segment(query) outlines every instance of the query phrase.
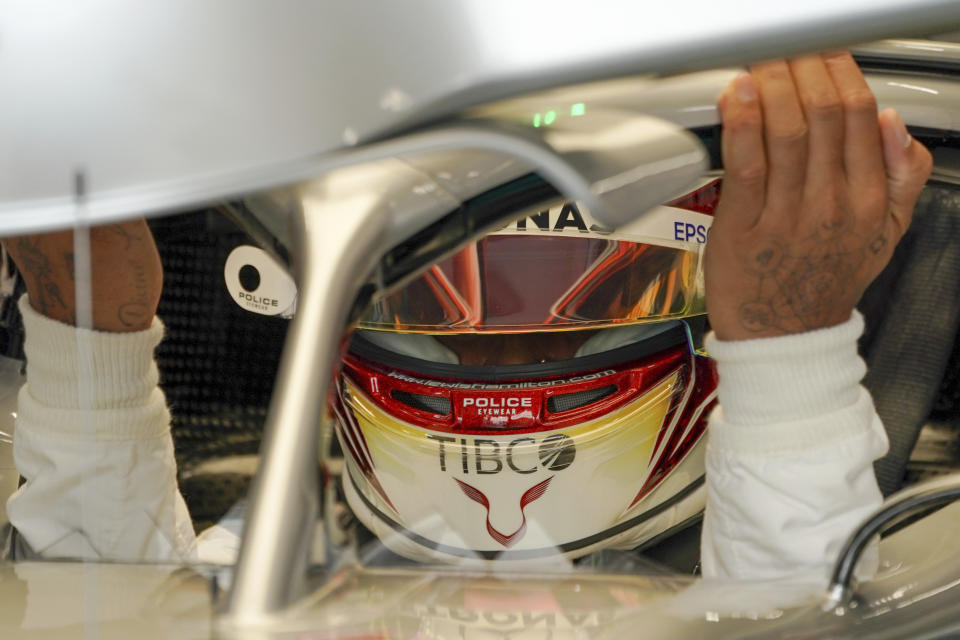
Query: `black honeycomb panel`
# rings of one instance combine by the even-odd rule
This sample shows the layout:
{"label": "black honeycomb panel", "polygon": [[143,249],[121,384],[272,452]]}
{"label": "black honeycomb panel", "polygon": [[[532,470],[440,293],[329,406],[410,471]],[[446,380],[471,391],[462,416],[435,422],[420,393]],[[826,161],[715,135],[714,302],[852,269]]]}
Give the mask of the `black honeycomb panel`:
{"label": "black honeycomb panel", "polygon": [[173,432],[178,460],[182,464],[218,456],[254,453],[258,447],[288,324],[287,320],[253,314],[242,309],[231,300],[223,280],[223,267],[229,251],[241,244],[253,244],[248,236],[215,211],[202,211],[154,220],[150,222],[164,266],[164,289],[157,313],[166,325],[166,337],[156,352],[162,385],[171,408]]}
{"label": "black honeycomb panel", "polygon": [[251,480],[248,475],[239,473],[218,473],[186,478],[181,481],[181,492],[189,506],[195,527],[199,531],[213,525],[225,515],[231,506],[247,495]]}
{"label": "black honeycomb panel", "polygon": [[450,399],[445,397],[440,397],[411,393],[399,390],[393,390],[390,395],[396,400],[416,409],[442,415],[448,415],[452,412]]}
{"label": "black honeycomb panel", "polygon": [[614,393],[617,389],[617,385],[607,385],[602,387],[576,392],[556,395],[549,398],[547,404],[547,408],[551,413],[555,413],[567,411],[579,408],[600,400]]}

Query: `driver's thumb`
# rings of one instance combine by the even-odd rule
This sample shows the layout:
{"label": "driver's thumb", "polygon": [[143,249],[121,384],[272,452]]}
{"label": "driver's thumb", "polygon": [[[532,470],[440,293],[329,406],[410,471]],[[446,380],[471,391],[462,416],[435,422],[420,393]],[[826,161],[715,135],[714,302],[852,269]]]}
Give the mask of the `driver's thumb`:
{"label": "driver's thumb", "polygon": [[915,203],[923,187],[930,175],[932,167],[932,157],[928,150],[910,135],[896,110],[889,108],[879,114],[879,119],[888,186],[888,195],[893,215],[901,225],[901,230],[905,231],[909,225]]}

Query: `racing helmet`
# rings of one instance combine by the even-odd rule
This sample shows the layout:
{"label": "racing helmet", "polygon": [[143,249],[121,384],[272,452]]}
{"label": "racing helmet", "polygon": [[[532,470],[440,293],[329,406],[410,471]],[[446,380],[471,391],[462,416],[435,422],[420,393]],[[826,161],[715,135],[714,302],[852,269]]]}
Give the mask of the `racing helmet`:
{"label": "racing helmet", "polygon": [[650,212],[613,234],[597,227],[584,206],[559,201],[473,243],[366,310],[345,352],[333,402],[337,436],[344,454],[343,488],[347,502],[359,521],[396,554],[419,561],[534,560],[562,556],[574,558],[601,548],[632,549],[694,519],[703,510],[704,436],[706,416],[716,396],[716,369],[699,345],[706,325],[701,258],[721,184],[713,180],[686,196]]}

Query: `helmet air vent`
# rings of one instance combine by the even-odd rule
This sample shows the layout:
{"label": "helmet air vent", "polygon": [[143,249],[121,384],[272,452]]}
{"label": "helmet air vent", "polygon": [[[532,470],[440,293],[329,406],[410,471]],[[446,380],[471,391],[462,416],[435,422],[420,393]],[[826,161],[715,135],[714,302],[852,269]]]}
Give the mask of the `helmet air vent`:
{"label": "helmet air vent", "polygon": [[428,412],[435,414],[447,415],[451,415],[451,402],[449,398],[412,393],[399,390],[392,390],[391,395],[395,400],[415,409]]}
{"label": "helmet air vent", "polygon": [[617,391],[617,385],[607,385],[605,386],[571,393],[556,395],[549,398],[547,402],[547,408],[550,413],[557,413],[572,410],[591,404],[609,396]]}

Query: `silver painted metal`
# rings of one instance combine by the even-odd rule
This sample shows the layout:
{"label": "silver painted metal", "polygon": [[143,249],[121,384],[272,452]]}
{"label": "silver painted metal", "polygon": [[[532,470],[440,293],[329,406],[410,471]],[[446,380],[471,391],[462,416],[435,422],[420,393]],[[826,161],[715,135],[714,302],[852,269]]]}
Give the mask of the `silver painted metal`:
{"label": "silver painted metal", "polygon": [[[371,269],[371,252],[379,249],[388,219],[378,207],[344,207],[345,203],[307,196],[303,199],[301,213],[293,218],[299,225],[292,237],[300,240],[295,249],[301,284],[299,311],[291,327],[265,433],[262,462],[253,488],[251,510],[228,606],[232,617],[239,622],[259,621],[264,614],[273,612],[302,594],[310,545],[309,533],[316,518],[318,506],[316,474],[319,445],[318,432],[322,419],[326,381],[330,379],[341,333],[357,281]],[[331,234],[323,227],[336,219],[339,233]]]}
{"label": "silver painted metal", "polygon": [[828,587],[827,598],[823,606],[824,611],[836,611],[841,607],[850,602],[853,596],[853,589],[851,585],[837,584],[832,584]]}
{"label": "silver painted metal", "polygon": [[855,569],[860,556],[874,537],[880,534],[888,527],[903,519],[920,511],[945,505],[960,499],[960,474],[953,474],[909,488],[892,496],[876,511],[872,514],[851,534],[842,548],[833,569],[823,610],[833,610],[849,605],[854,595],[853,582]]}
{"label": "silver painted metal", "polygon": [[940,65],[947,65],[955,67],[960,71],[960,43],[924,40],[892,39],[874,42],[853,47],[852,51],[855,56],[872,60],[887,62],[892,65],[901,66],[912,63],[919,63],[928,69]]}
{"label": "silver painted metal", "polygon": [[[532,113],[548,105],[566,105],[578,102],[610,109],[622,109],[650,115],[687,128],[717,127],[720,121],[715,102],[725,86],[739,73],[740,69],[718,69],[655,80],[641,77],[632,77],[559,88],[477,108],[468,113],[503,116],[508,112],[522,110]],[[873,46],[856,48],[853,53],[871,60],[866,76],[868,84],[876,96],[879,108],[895,107],[910,127],[951,131],[960,130],[960,111],[954,106],[960,104],[960,63],[955,74],[948,67],[960,61],[960,45],[919,40],[901,40],[877,45],[875,56]],[[930,52],[933,60],[923,74],[907,74],[887,69],[885,61],[892,62],[898,59],[883,57],[907,48],[918,57],[912,64],[923,66],[923,53],[931,48],[942,52]],[[949,149],[935,150],[934,179],[960,184],[960,158]]]}
{"label": "silver painted metal", "polygon": [[[276,198],[276,202],[294,202],[291,218],[300,292],[298,311],[288,337],[265,432],[260,470],[251,493],[251,506],[225,623],[243,626],[264,624],[302,593],[317,506],[316,481],[319,429],[328,381],[332,379],[338,347],[357,288],[387,250],[456,208],[461,203],[421,171],[431,163],[421,156],[444,149],[462,149],[459,164],[449,161],[445,171],[460,173],[473,162],[475,148],[488,151],[476,161],[489,166],[492,153],[527,170],[534,167],[572,197],[588,203],[600,222],[614,227],[691,186],[707,168],[705,151],[691,134],[656,119],[620,113],[615,116],[601,112],[594,117],[577,119],[542,136],[524,129],[508,133],[496,122],[478,122],[458,129],[438,130],[383,145],[379,150],[384,159],[335,171]],[[501,219],[504,224],[522,212],[504,211]],[[484,190],[496,186],[483,179],[478,186]]]}
{"label": "silver painted metal", "polygon": [[960,25],[960,4],[955,0],[818,0],[789,4],[742,0],[734,11],[719,9],[712,0],[683,0],[666,5],[600,0],[590,3],[560,0],[545,6],[501,0],[420,0],[416,4],[295,0],[278,7],[253,0],[175,0],[147,8],[119,0],[83,0],[65,5],[54,0],[10,0],[4,4],[0,29],[0,86],[10,99],[0,105],[0,223],[6,233],[70,225],[80,212],[77,184],[84,183],[83,206],[90,224],[179,209],[302,180],[310,175],[321,155],[456,115],[474,105],[540,89],[632,73],[671,74],[820,49],[897,34],[927,33]]}
{"label": "silver painted metal", "polygon": [[[710,127],[720,125],[716,101],[725,86],[739,73],[740,69],[719,69],[660,79],[630,77],[558,88],[477,107],[464,113],[464,118],[491,120],[530,124],[530,115],[549,109],[583,103],[591,113],[596,109],[642,113],[687,128]],[[880,108],[895,106],[910,126],[951,130],[960,129],[960,112],[953,106],[960,103],[960,80],[943,75],[910,76],[909,81],[903,75],[871,70],[867,75],[867,81],[877,97]],[[254,209],[266,209],[261,221],[272,234],[286,244],[288,234],[282,217],[276,217],[277,204],[264,202],[283,192],[269,191],[255,194],[244,200]],[[379,145],[336,153],[316,163],[304,177],[321,174],[343,164],[374,159],[383,147]],[[450,173],[442,160],[436,168],[418,167],[446,191],[459,196],[461,188],[475,188],[475,179],[463,179],[461,185],[442,176]],[[936,178],[953,182],[960,180],[960,165],[947,158],[939,158],[934,169]],[[919,52],[925,46],[941,44],[928,41],[895,41],[904,46],[916,44]],[[514,175],[518,176],[528,169],[518,165]]]}
{"label": "silver painted metal", "polygon": [[[269,628],[210,628],[217,622],[201,576],[185,568],[111,564],[91,565],[63,562],[51,565],[42,563],[0,564],[0,637],[42,636],[87,637],[95,633],[178,635],[185,637],[274,638],[315,635],[347,636],[374,628],[421,629],[448,623],[452,637],[458,637],[460,620],[443,619],[444,606],[462,607],[462,592],[477,585],[476,575],[410,570],[409,580],[398,582],[394,569],[379,573],[358,567],[340,575],[342,585],[359,576],[359,586],[332,595],[328,588]],[[824,636],[851,638],[945,637],[956,634],[960,610],[960,543],[955,533],[960,527],[960,505],[951,505],[881,540],[880,549],[886,565],[875,579],[858,587],[860,607],[845,610],[843,618],[821,611],[819,602],[783,607],[767,618],[757,616],[748,595],[727,612],[717,608],[725,593],[714,593],[686,619],[668,612],[667,598],[676,590],[694,584],[692,577],[581,575],[538,577],[530,585],[539,592],[556,589],[556,602],[584,621],[583,602],[593,609],[600,603],[604,628],[574,626],[568,633],[593,637],[630,638],[640,628],[650,638],[715,638]],[[526,600],[517,598],[516,580],[486,581],[481,586],[490,592],[494,586],[504,589],[499,602],[515,602],[518,621],[530,610]],[[89,574],[95,574],[98,602],[112,602],[108,609],[83,607],[74,594],[90,588]],[[929,109],[948,109],[960,103],[954,94],[942,94],[941,106],[928,101]],[[417,616],[423,603],[439,604],[437,616]],[[527,161],[514,158],[515,167],[505,167],[503,176],[529,167]],[[909,90],[892,86],[889,100],[895,105]],[[427,163],[415,163],[418,172],[428,177],[435,171]],[[409,230],[391,227],[396,242]],[[460,200],[470,193],[443,188]],[[503,628],[490,625],[489,634],[501,636]],[[763,582],[758,589],[768,593],[776,586]],[[932,112],[927,109],[916,109],[916,118]],[[721,584],[723,592],[742,591],[741,584],[734,590]],[[680,118],[686,105],[673,105]],[[482,618],[484,611],[462,610]],[[670,98],[664,98],[663,109],[668,112]],[[554,613],[563,622],[564,610]],[[918,75],[911,84],[922,86]],[[441,185],[439,174],[432,181]]]}
{"label": "silver painted metal", "polygon": [[[687,74],[655,80],[643,77],[631,77],[557,88],[475,108],[466,114],[505,116],[515,112],[533,113],[552,105],[567,105],[579,102],[592,106],[598,105],[606,109],[621,109],[650,115],[687,128],[707,127],[720,124],[716,103],[722,91],[741,69],[727,68]],[[960,45],[948,45],[949,51],[956,55],[957,75],[943,74],[937,75],[935,66],[922,76],[914,74],[907,78],[896,72],[876,69],[877,65],[867,71],[867,81],[877,98],[880,109],[895,106],[910,126],[954,130],[960,127],[960,118],[954,105],[960,103]],[[941,44],[928,41],[893,41],[900,47],[924,47]],[[854,49],[854,54],[873,52],[872,46]],[[870,59],[882,60],[879,55]]]}

